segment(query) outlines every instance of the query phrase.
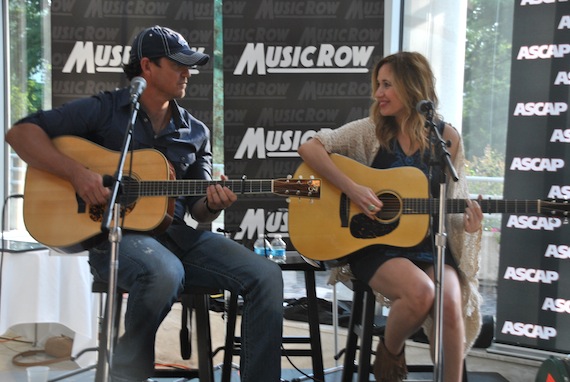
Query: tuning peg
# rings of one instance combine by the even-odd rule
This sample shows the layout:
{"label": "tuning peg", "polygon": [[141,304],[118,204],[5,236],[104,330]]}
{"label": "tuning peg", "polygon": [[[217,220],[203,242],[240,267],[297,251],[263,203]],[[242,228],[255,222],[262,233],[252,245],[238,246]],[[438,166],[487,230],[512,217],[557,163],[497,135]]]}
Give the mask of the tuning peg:
{"label": "tuning peg", "polygon": [[286,198],[285,200],[287,204],[288,202],[288,205],[291,201],[290,198]]}
{"label": "tuning peg", "polygon": [[298,175],[298,179],[303,179],[303,177],[301,174],[299,177]]}
{"label": "tuning peg", "polygon": [[292,175],[288,174],[290,175],[287,175],[287,180],[291,180],[292,179]]}
{"label": "tuning peg", "polygon": [[314,180],[315,178],[313,174],[312,176],[311,174],[310,179]]}

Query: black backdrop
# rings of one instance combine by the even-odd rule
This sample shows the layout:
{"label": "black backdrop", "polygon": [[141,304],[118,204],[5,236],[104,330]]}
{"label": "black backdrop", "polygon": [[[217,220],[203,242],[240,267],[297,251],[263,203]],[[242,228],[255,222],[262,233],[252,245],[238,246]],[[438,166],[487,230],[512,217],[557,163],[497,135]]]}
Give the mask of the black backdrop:
{"label": "black backdrop", "polygon": [[[522,1],[515,5],[513,39],[509,128],[508,126],[505,183],[505,199],[568,199],[570,195],[570,175],[567,168],[570,158],[570,128],[568,112],[570,77],[570,3],[560,2]],[[496,342],[564,353],[570,352],[570,265],[569,237],[570,229],[564,217],[532,214],[503,215],[500,257],[497,311]]]}
{"label": "black backdrop", "polygon": [[[297,147],[320,129],[337,127],[348,121],[366,116],[368,112],[370,89],[370,68],[382,54],[384,1],[283,1],[273,0],[251,1],[223,1],[223,54],[214,51],[214,4],[212,0],[183,1],[146,1],[104,2],[92,0],[82,3],[52,0],[52,104],[56,106],[76,98],[127,85],[120,65],[128,61],[130,44],[140,29],[157,24],[169,27],[180,32],[194,48],[209,53],[213,60],[192,74],[185,98],[179,102],[208,125],[213,126],[213,77],[214,60],[223,59],[224,82],[223,113],[225,173],[232,178],[271,179],[292,174],[300,162],[296,152]],[[234,238],[251,247],[258,232],[281,233],[292,250],[288,236],[286,203],[284,198],[270,195],[252,197],[244,196],[226,212],[224,222],[228,230],[242,229]]]}
{"label": "black backdrop", "polygon": [[[298,2],[276,1],[245,2],[243,9],[232,13],[224,13],[224,53],[225,95],[224,102],[226,117],[224,135],[225,171],[231,178],[268,179],[285,177],[294,173],[300,162],[296,149],[321,129],[336,128],[347,122],[367,115],[370,102],[370,69],[383,53],[383,1],[316,1]],[[287,203],[284,197],[268,194],[241,197],[233,207],[225,212],[225,228],[231,230],[241,229],[234,238],[250,246],[259,233],[265,232],[270,236],[277,233],[282,234],[288,244],[288,249],[294,249],[289,239],[287,220]]]}

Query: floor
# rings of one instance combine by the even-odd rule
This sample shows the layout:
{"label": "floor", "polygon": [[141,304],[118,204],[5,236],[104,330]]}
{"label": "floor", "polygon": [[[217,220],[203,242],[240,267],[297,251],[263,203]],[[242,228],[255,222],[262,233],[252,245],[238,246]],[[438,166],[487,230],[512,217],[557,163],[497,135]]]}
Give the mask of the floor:
{"label": "floor", "polygon": [[[499,382],[503,381],[534,382],[540,362],[532,360],[490,353],[483,349],[474,349],[468,356],[466,362],[470,382]],[[177,303],[159,330],[156,349],[158,364],[179,365],[183,367],[196,367],[196,360],[192,358],[188,361],[183,361],[180,357],[179,343],[180,309]],[[11,361],[13,356],[19,352],[33,349],[33,344],[25,339],[12,339],[11,333],[5,333],[0,342],[0,382],[27,382],[25,368],[14,366]],[[326,382],[335,382],[340,381],[341,372],[338,367],[342,362],[342,358],[337,361],[334,357],[343,346],[346,336],[346,329],[341,327],[336,330],[330,325],[321,325],[321,337],[323,344],[323,358],[325,368],[329,371],[326,375]],[[302,372],[310,373],[311,362],[307,357],[295,357],[288,359],[284,357],[282,365],[283,372],[282,379],[288,382],[298,382],[309,380]],[[64,380],[70,382],[91,382],[95,379],[93,370],[61,379],[63,375],[78,368],[77,364],[69,361],[50,365],[50,381]],[[338,286],[335,291],[327,282],[328,276],[327,272],[317,272],[317,296],[332,302],[335,293],[338,300],[351,300],[351,291],[342,285]],[[295,299],[304,296],[304,275],[299,272],[284,272],[285,299]],[[406,355],[408,364],[426,364],[430,362],[427,345],[410,341],[406,346]],[[211,317],[213,349],[217,348],[223,344],[225,330],[223,313],[213,312],[209,313]],[[304,322],[284,320],[284,335],[308,335],[308,325]],[[494,312],[493,293],[492,289],[484,292],[487,302],[483,309],[485,314]],[[426,375],[411,374],[409,380],[432,380],[431,372]],[[223,352],[219,352],[214,359],[214,365],[221,365]],[[175,379],[155,378],[157,382],[184,381]],[[239,381],[237,370],[231,382]],[[220,371],[216,370],[215,377],[219,380]],[[234,356],[234,362],[239,361]]]}

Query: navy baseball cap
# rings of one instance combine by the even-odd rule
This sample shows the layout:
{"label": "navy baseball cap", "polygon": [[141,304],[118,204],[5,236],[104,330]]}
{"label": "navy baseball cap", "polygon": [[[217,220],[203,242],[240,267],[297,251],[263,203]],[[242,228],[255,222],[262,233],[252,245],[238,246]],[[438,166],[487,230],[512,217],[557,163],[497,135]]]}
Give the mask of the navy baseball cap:
{"label": "navy baseball cap", "polygon": [[155,26],[143,30],[136,36],[131,47],[130,58],[131,63],[139,61],[144,57],[151,58],[155,58],[166,57],[182,65],[190,66],[203,65],[207,63],[209,59],[209,55],[192,50],[181,34],[165,27]]}

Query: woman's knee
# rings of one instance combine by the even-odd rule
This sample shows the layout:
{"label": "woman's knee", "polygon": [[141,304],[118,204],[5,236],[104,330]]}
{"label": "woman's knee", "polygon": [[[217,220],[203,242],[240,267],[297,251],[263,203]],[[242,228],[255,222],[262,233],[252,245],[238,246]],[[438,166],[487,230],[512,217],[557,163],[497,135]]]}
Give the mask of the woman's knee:
{"label": "woman's knee", "polygon": [[451,327],[458,327],[463,325],[462,305],[460,299],[448,298],[444,299],[443,312],[443,317],[446,322],[446,326]]}
{"label": "woman's knee", "polygon": [[416,315],[422,316],[426,316],[432,309],[435,301],[435,290],[433,284],[425,283],[419,287],[419,285],[412,289],[408,295],[408,301],[410,306],[412,310],[416,312]]}

